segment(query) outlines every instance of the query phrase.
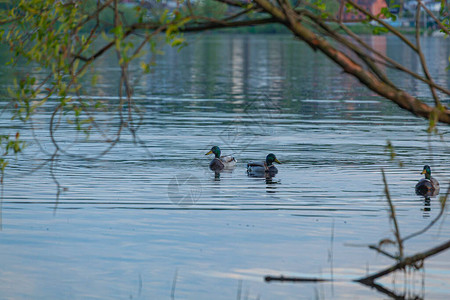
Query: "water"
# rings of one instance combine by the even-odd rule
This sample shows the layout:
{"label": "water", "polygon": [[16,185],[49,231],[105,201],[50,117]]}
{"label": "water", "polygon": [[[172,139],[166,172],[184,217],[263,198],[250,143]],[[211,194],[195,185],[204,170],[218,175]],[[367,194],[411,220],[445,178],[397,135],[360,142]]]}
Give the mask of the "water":
{"label": "water", "polygon": [[[379,299],[388,296],[350,281],[390,265],[392,261],[363,246],[393,237],[380,170],[385,170],[403,237],[422,228],[440,213],[436,197],[428,204],[413,193],[424,163],[432,165],[433,176],[441,182],[441,194],[445,192],[450,174],[448,166],[448,126],[439,126],[440,135],[427,135],[427,121],[415,117],[364,88],[319,54],[288,36],[203,36],[190,38],[190,46],[179,52],[167,49],[165,55],[158,57],[153,73],[134,77],[136,102],[146,110],[137,136],[143,142],[136,145],[126,129],[118,145],[100,159],[84,160],[84,156],[95,157],[108,147],[95,131],[88,141],[63,121],[54,135],[67,154],[60,153],[53,165],[45,162],[54,151],[48,132],[52,103],[41,109],[31,123],[10,122],[8,109],[2,114],[1,131],[14,133],[19,127],[29,146],[10,166],[5,177],[0,238],[0,290],[2,299],[169,299],[173,291],[175,299],[236,299],[317,299]],[[432,299],[446,299],[450,293],[450,254],[445,252],[427,260],[424,271],[388,276],[378,282],[397,293]],[[94,98],[114,105],[117,101],[117,69],[112,55],[102,59],[95,71],[100,79],[97,87],[83,91],[85,98]],[[450,48],[445,39],[428,38],[423,41],[427,57],[432,57],[430,67],[439,83],[449,87],[449,75],[441,70],[450,53]],[[450,233],[445,217],[424,235],[406,242],[406,254],[410,255],[446,241]],[[245,161],[263,160],[269,152],[275,153],[281,162],[278,175],[271,181],[246,176]],[[392,37],[367,37],[368,41],[391,57],[399,57],[413,70],[420,72],[418,61]],[[239,162],[236,168],[219,176],[208,170],[210,158],[204,155],[212,145],[220,145],[224,154],[234,154]],[[264,275],[286,275],[336,279],[333,283],[284,284],[264,282]],[[114,137],[118,124],[114,111],[99,114],[98,124],[109,137]],[[427,86],[397,77],[398,83],[432,103]],[[20,66],[15,70],[2,68],[3,88],[11,85],[7,78],[30,71],[41,78],[46,74],[33,71],[31,66]],[[386,148],[389,139],[398,155],[392,161]],[[61,186],[61,193],[57,202],[57,187],[54,177]],[[130,74],[139,74],[137,62]]]}

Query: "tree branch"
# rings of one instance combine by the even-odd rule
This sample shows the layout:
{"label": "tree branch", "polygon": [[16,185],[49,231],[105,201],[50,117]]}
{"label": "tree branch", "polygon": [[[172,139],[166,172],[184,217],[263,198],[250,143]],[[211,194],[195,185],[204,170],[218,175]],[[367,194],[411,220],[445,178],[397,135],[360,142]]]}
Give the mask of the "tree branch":
{"label": "tree branch", "polygon": [[[421,0],[418,0],[418,3],[416,11],[416,44],[417,52],[419,56],[423,71],[426,77],[429,81],[434,83],[428,69],[424,55],[421,49],[420,38],[420,16],[422,3]],[[432,95],[434,99],[435,105],[437,108],[441,108],[442,106],[438,96],[434,87],[430,85],[430,88]]]}
{"label": "tree branch", "polygon": [[393,27],[379,18],[375,16],[371,13],[351,0],[344,0],[349,3],[359,11],[365,15],[376,21],[382,25],[403,41],[417,53],[417,49],[414,44],[410,41],[402,34]]}
{"label": "tree branch", "polygon": [[403,245],[402,240],[400,234],[399,228],[396,217],[395,210],[394,206],[391,199],[387,182],[384,171],[384,169],[381,169],[383,182],[384,184],[384,188],[385,194],[387,198],[391,214],[390,213],[390,217],[394,224],[394,234],[397,241],[397,243],[399,251],[399,255],[400,259],[403,258]]}
{"label": "tree branch", "polygon": [[[429,14],[438,25],[446,34],[450,36],[450,32],[447,28],[447,27],[443,25],[441,21],[437,18],[436,17],[427,7],[420,2],[420,4],[425,11]],[[446,3],[448,4],[447,0]]]}
{"label": "tree branch", "polygon": [[437,109],[429,106],[406,92],[391,86],[381,81],[373,74],[364,69],[344,53],[338,50],[325,40],[320,38],[309,29],[304,26],[299,22],[289,24],[287,18],[282,11],[267,0],[254,0],[256,3],[280,22],[289,28],[294,34],[307,43],[314,49],[318,49],[340,66],[347,73],[351,74],[371,90],[384,97],[392,101],[402,108],[407,110],[416,115],[424,117],[428,119],[435,115],[439,121],[446,123],[450,123],[450,111],[446,109]]}
{"label": "tree branch", "polygon": [[356,282],[365,283],[363,284],[372,283],[376,279],[380,277],[384,276],[397,270],[402,269],[408,266],[413,266],[417,262],[425,260],[427,258],[437,254],[449,248],[450,248],[450,240],[446,242],[433,248],[421,253],[418,253],[412,256],[407,257],[398,263],[381,271],[378,272],[360,279],[355,280]]}
{"label": "tree branch", "polygon": [[340,27],[350,36],[354,39],[365,48],[379,57],[389,63],[396,69],[406,73],[419,80],[430,85],[443,92],[450,95],[450,90],[443,87],[432,82],[416,73],[408,69],[402,65],[398,63],[392,59],[384,55],[371,47],[355,34],[346,26],[342,23],[339,23]]}
{"label": "tree branch", "polygon": [[422,234],[432,227],[441,217],[443,214],[445,210],[445,208],[446,202],[450,193],[450,183],[449,181],[449,186],[445,195],[441,200],[441,210],[434,220],[433,220],[425,227],[421,230],[411,234],[407,236],[402,239],[402,242],[414,237],[418,236],[418,235]]}

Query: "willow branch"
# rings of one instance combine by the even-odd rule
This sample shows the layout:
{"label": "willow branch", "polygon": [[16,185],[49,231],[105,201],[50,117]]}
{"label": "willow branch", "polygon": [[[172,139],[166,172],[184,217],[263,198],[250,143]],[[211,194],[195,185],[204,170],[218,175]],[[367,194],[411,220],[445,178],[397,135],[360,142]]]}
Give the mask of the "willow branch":
{"label": "willow branch", "polygon": [[224,18],[223,21],[230,21],[237,18],[250,12],[255,9],[253,8],[255,7],[250,7],[237,13],[228,17]]}
{"label": "willow branch", "polygon": [[376,251],[388,257],[393,259],[398,260],[398,257],[391,254],[386,251],[382,250],[380,247],[373,245],[369,245],[368,248]]}
{"label": "willow branch", "polygon": [[239,7],[243,7],[249,4],[247,3],[246,3],[234,0],[217,0],[215,1],[219,2],[232,6]]}
{"label": "willow branch", "polygon": [[78,29],[80,28],[90,21],[94,19],[98,19],[99,16],[101,12],[111,4],[114,0],[108,0],[100,6],[97,6],[97,7],[94,13],[86,18],[86,19],[82,21],[78,24],[74,27]]}
{"label": "willow branch", "polygon": [[18,17],[14,18],[6,20],[0,21],[0,25],[3,25],[15,22],[16,21],[21,19],[23,17]]}

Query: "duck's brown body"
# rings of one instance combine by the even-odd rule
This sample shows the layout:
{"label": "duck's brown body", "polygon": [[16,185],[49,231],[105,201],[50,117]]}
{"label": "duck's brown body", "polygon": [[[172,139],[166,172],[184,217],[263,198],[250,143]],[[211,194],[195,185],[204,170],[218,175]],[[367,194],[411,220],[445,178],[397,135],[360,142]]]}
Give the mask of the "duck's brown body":
{"label": "duck's brown body", "polygon": [[439,193],[440,188],[439,183],[436,179],[431,176],[431,170],[430,166],[426,165],[425,165],[421,174],[425,174],[425,178],[423,178],[416,184],[415,189],[416,194],[419,195],[427,197],[438,195]]}

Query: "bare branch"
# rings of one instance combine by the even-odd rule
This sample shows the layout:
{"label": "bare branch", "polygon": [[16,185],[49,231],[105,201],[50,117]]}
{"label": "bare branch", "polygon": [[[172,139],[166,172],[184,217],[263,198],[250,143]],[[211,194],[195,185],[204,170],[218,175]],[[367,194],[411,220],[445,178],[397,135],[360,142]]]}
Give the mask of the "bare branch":
{"label": "bare branch", "polygon": [[400,260],[403,256],[403,245],[402,240],[400,234],[399,228],[396,217],[395,208],[393,204],[391,199],[387,182],[384,171],[384,169],[381,169],[383,182],[384,184],[384,188],[385,194],[387,198],[390,210],[390,217],[394,224],[394,234],[396,238],[399,251],[399,254]]}
{"label": "bare branch", "polygon": [[215,0],[217,1],[231,6],[240,7],[244,7],[249,4],[247,3],[235,0]]}
{"label": "bare branch", "polygon": [[[418,0],[418,3],[416,11],[416,44],[417,52],[419,56],[423,71],[426,77],[429,81],[434,83],[429,72],[424,55],[421,49],[420,38],[420,16],[422,3],[421,0]],[[438,96],[434,87],[430,85],[430,89],[433,97],[434,99],[435,105],[437,108],[441,108],[442,106]]]}
{"label": "bare branch", "polygon": [[446,34],[450,36],[450,32],[447,28],[447,27],[443,25],[441,21],[437,18],[436,17],[421,1],[419,5],[433,18],[433,19],[438,25]]}
{"label": "bare branch", "polygon": [[260,25],[273,23],[277,23],[277,19],[268,17],[270,18],[264,18],[252,20],[247,20],[231,22],[219,22],[201,23],[197,26],[188,26],[178,29],[182,32],[189,32],[204,31],[208,30],[225,28],[242,27]]}
{"label": "bare branch", "polygon": [[280,22],[285,25],[298,37],[303,40],[314,49],[318,49],[341,67],[343,71],[352,75],[361,81],[367,87],[378,94],[394,102],[402,108],[407,110],[416,115],[424,117],[428,119],[435,115],[439,121],[446,123],[450,123],[450,111],[445,109],[436,109],[417,99],[406,92],[397,88],[391,86],[379,80],[375,75],[368,71],[363,69],[359,64],[355,62],[346,54],[338,50],[325,40],[320,38],[309,29],[301,24],[301,22],[289,23],[287,18],[281,10],[273,5],[269,0],[255,0],[256,3]]}
{"label": "bare branch", "polygon": [[274,281],[287,282],[323,282],[330,281],[332,280],[318,278],[300,277],[286,277],[282,275],[280,276],[266,276],[265,279],[266,282]]}
{"label": "bare branch", "polygon": [[[408,69],[392,59],[382,54],[373,48],[371,47],[355,34],[346,26],[342,23],[339,23],[340,27],[350,36],[354,39],[365,48],[390,64],[396,69],[402,71],[423,82],[426,83],[447,94],[450,95],[450,90],[443,87],[434,83],[414,72]],[[385,65],[388,66],[390,65]]]}
{"label": "bare branch", "polygon": [[424,252],[418,253],[412,256],[404,258],[403,260],[398,263],[383,270],[355,281],[366,284],[369,283],[373,283],[374,280],[381,277],[400,269],[402,269],[408,266],[414,266],[418,262],[425,260],[427,258],[437,254],[450,248],[450,240]]}
{"label": "bare branch", "polygon": [[371,13],[351,0],[344,0],[349,3],[359,11],[365,15],[370,17],[371,19],[376,21],[382,25],[402,40],[410,47],[415,51],[417,52],[417,49],[412,42],[407,39],[406,37],[393,27],[384,21],[379,18],[375,16]]}
{"label": "bare branch", "polygon": [[85,19],[75,26],[75,28],[80,28],[90,21],[96,18],[98,23],[98,18],[101,12],[111,4],[114,0],[108,0],[100,6],[97,6],[97,8],[93,14],[89,16]]}
{"label": "bare branch", "polygon": [[390,258],[397,260],[399,258],[395,256],[381,249],[381,248],[374,245],[369,245],[368,248],[376,251]]}
{"label": "bare branch", "polygon": [[441,217],[445,211],[445,208],[446,202],[450,193],[450,183],[449,181],[449,186],[445,195],[442,199],[441,202],[441,209],[438,215],[425,227],[421,230],[411,234],[403,238],[402,241],[403,242],[407,240],[422,234],[431,228]]}

